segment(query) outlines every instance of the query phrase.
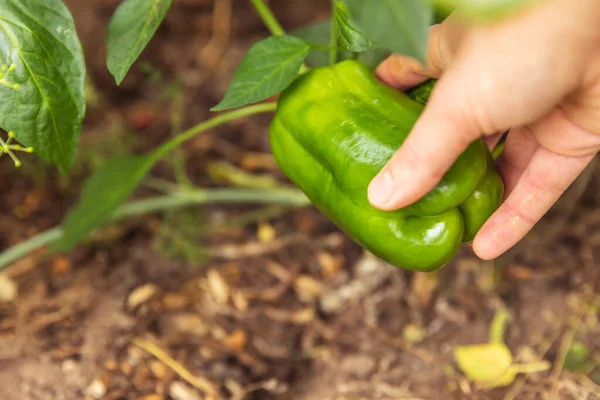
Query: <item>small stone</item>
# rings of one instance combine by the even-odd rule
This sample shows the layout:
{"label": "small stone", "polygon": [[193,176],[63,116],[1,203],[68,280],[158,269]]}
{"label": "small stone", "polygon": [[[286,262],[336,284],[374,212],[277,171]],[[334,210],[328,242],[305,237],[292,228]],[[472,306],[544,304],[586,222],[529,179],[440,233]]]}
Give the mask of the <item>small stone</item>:
{"label": "small stone", "polygon": [[403,330],[403,336],[405,340],[409,343],[417,344],[421,342],[427,335],[426,331],[422,327],[417,324],[412,323],[406,325]]}
{"label": "small stone", "polygon": [[345,357],[342,361],[340,366],[341,370],[354,377],[360,379],[365,379],[372,375],[376,368],[376,361],[372,357],[365,355],[359,354],[354,355],[349,355]]}
{"label": "small stone", "polygon": [[226,347],[230,350],[236,352],[242,352],[247,344],[248,340],[247,334],[241,330],[237,330],[225,338],[224,342]]}
{"label": "small stone", "polygon": [[100,399],[106,394],[107,390],[105,383],[101,380],[99,379],[95,379],[86,390],[86,394],[91,397],[95,399]]}
{"label": "small stone", "polygon": [[185,308],[189,305],[189,299],[185,296],[181,294],[177,293],[166,293],[163,297],[163,301],[162,301],[164,309],[172,311],[177,311],[181,310]]}
{"label": "small stone", "polygon": [[198,350],[203,360],[208,361],[216,359],[218,356],[218,352],[214,349],[208,348],[210,347],[202,347]]}
{"label": "small stone", "polygon": [[127,302],[127,307],[129,311],[133,310],[143,303],[147,302],[151,298],[156,294],[159,289],[156,285],[152,284],[145,284],[138,287],[132,291],[128,297]]}
{"label": "small stone", "polygon": [[187,313],[183,314],[178,314],[166,315],[159,320],[159,325],[162,332],[169,337],[177,337],[180,335],[186,335],[203,336],[208,332],[208,328],[206,324],[199,315],[191,313]]}
{"label": "small stone", "polygon": [[150,394],[139,398],[138,400],[164,400],[164,396],[159,394]]}
{"label": "small stone", "polygon": [[196,391],[187,385],[179,381],[175,381],[170,385],[169,394],[174,400],[201,400],[202,398]]}
{"label": "small stone", "polygon": [[212,269],[207,272],[207,277],[209,289],[217,303],[222,304],[226,304],[229,297],[230,289],[226,281],[222,277],[216,269]]}
{"label": "small stone", "polygon": [[0,301],[8,302],[12,301],[17,297],[18,291],[18,287],[16,282],[4,274],[0,274]]}
{"label": "small stone", "polygon": [[125,362],[124,362],[122,364],[121,362],[120,369],[121,373],[127,376],[128,376],[132,373],[133,369],[133,368],[129,363]]}
{"label": "small stone", "polygon": [[127,360],[130,365],[135,366],[139,364],[139,363],[143,358],[145,354],[143,350],[136,346],[131,346],[127,348],[128,358]]}
{"label": "small stone", "polygon": [[57,275],[62,275],[66,274],[72,270],[72,264],[70,260],[66,257],[64,256],[57,256],[53,258],[52,263],[52,274],[56,276]]}
{"label": "small stone", "polygon": [[294,288],[298,294],[299,299],[304,302],[311,302],[317,299],[322,292],[322,288],[321,284],[309,275],[300,275],[295,279],[294,284]]}
{"label": "small stone", "polygon": [[317,254],[317,259],[321,267],[322,274],[325,278],[330,279],[336,276],[343,266],[344,262],[344,258],[341,256],[336,256],[328,252],[322,251]]}
{"label": "small stone", "polygon": [[375,256],[371,253],[365,252],[361,258],[356,264],[355,269],[358,277],[370,277],[374,274],[385,272],[390,270],[391,266]]}
{"label": "small stone", "polygon": [[314,320],[315,314],[314,309],[310,308],[311,307],[307,307],[293,312],[291,319],[294,323],[301,324],[305,324],[310,322]]}
{"label": "small stone", "polygon": [[152,360],[149,364],[150,369],[152,373],[156,378],[161,379],[165,377],[168,371],[167,367],[161,362],[156,360]]}
{"label": "small stone", "polygon": [[71,372],[77,369],[78,365],[77,362],[71,359],[66,359],[62,364],[62,370],[65,372]]}
{"label": "small stone", "polygon": [[234,290],[233,292],[232,290],[232,300],[233,304],[238,311],[244,312],[248,310],[249,303],[247,298],[242,291],[238,290]]}
{"label": "small stone", "polygon": [[119,368],[118,362],[114,359],[108,359],[104,364],[104,368],[109,371],[113,372],[118,370]]}

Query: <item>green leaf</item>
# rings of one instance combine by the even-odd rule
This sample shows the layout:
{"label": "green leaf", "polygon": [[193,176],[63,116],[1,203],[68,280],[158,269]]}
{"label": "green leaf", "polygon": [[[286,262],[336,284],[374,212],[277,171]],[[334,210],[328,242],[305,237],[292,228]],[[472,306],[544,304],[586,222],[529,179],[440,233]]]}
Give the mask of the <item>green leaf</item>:
{"label": "green leaf", "polygon": [[[319,21],[302,27],[289,33],[289,34],[314,45],[329,46],[330,26],[331,22],[328,18],[327,20]],[[329,64],[329,52],[327,49],[311,50],[305,60],[307,64],[313,67],[317,67],[324,66]]]}
{"label": "green leaf", "polygon": [[428,29],[433,21],[433,9],[429,1],[419,0],[344,0],[348,6],[352,19],[358,28],[383,47],[391,51],[413,57],[425,63],[426,48],[428,37]]}
{"label": "green leaf", "polygon": [[224,99],[210,111],[219,111],[261,101],[274,95],[286,88],[296,77],[311,47],[308,43],[294,36],[273,36],[256,43],[247,53],[236,70]]}
{"label": "green leaf", "polygon": [[14,131],[16,139],[23,145],[33,147],[35,153],[45,160],[54,164],[64,173],[70,168],[79,137],[82,123],[85,113],[85,65],[82,50],[71,14],[61,0],[0,0],[0,99],[0,128],[9,131]]}
{"label": "green leaf", "polygon": [[[290,35],[296,36],[311,44],[325,46],[329,46],[329,40],[331,20],[328,19],[304,26],[290,33]],[[380,48],[361,52],[357,59],[372,69],[373,69],[389,55],[389,51],[385,49]],[[313,67],[317,67],[329,65],[329,52],[327,49],[323,50],[311,50],[309,54],[306,58],[306,63]],[[352,52],[346,51],[339,51],[337,59],[341,61],[353,57]]]}
{"label": "green leaf", "polygon": [[63,233],[60,239],[52,245],[52,251],[67,251],[76,245],[92,231],[106,222],[110,217],[113,211],[125,201],[148,172],[156,160],[156,153],[151,153],[143,156],[120,156],[110,160],[96,171],[86,182],[82,191],[81,198],[74,208],[72,208],[65,218],[62,225]]}
{"label": "green leaf", "polygon": [[573,343],[566,356],[564,361],[563,366],[566,370],[576,372],[583,372],[588,370],[590,365],[590,357],[589,351],[586,346],[578,342]]}
{"label": "green leaf", "polygon": [[114,77],[117,84],[121,83],[132,65],[141,54],[164,19],[171,5],[172,0],[125,0],[116,10],[109,23],[106,42],[107,48],[107,67]]}
{"label": "green leaf", "polygon": [[436,79],[428,79],[428,80],[411,89],[407,91],[407,95],[414,100],[419,102],[424,105],[428,102],[429,99],[437,81]]}
{"label": "green leaf", "polygon": [[338,44],[344,49],[353,52],[361,52],[378,48],[381,46],[371,40],[365,34],[355,27],[350,17],[348,10],[347,5],[341,1],[337,1],[334,16],[336,34]]}
{"label": "green leaf", "polygon": [[498,343],[486,343],[473,345],[456,347],[454,350],[454,357],[459,367],[469,380],[478,383],[488,385],[506,378],[513,361],[511,352],[506,345]]}

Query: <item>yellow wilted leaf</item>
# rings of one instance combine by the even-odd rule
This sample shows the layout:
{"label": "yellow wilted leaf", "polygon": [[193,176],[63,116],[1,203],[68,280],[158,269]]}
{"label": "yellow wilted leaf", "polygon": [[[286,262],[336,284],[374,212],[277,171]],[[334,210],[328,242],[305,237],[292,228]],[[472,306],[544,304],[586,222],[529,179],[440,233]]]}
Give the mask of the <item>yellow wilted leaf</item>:
{"label": "yellow wilted leaf", "polygon": [[488,385],[504,379],[508,373],[513,361],[511,352],[506,345],[499,343],[488,343],[465,346],[459,346],[454,349],[454,357],[459,367],[469,380],[481,384]]}
{"label": "yellow wilted leaf", "polygon": [[488,388],[494,388],[498,387],[507,386],[511,384],[515,379],[517,375],[520,371],[516,365],[511,365],[504,375],[499,379],[495,381],[488,383],[482,383],[481,386]]}

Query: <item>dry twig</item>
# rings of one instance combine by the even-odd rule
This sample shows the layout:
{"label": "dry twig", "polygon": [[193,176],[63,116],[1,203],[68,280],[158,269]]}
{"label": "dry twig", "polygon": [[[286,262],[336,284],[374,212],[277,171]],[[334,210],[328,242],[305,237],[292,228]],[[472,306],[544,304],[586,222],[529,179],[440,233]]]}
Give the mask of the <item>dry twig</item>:
{"label": "dry twig", "polygon": [[129,339],[132,343],[146,351],[155,357],[175,372],[179,376],[197,389],[201,390],[211,396],[216,396],[217,392],[212,382],[205,378],[196,376],[189,371],[181,364],[168,355],[166,352],[156,345],[138,337],[136,337]]}

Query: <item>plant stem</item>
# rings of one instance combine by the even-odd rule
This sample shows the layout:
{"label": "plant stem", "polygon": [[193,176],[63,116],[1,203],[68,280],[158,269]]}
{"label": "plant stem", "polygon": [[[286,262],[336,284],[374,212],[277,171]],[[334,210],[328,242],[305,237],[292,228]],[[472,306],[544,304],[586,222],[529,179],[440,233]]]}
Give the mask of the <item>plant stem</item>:
{"label": "plant stem", "polygon": [[505,143],[506,142],[501,142],[503,143],[500,143],[493,149],[492,154],[493,158],[496,159],[501,155],[504,149]]}
{"label": "plant stem", "polygon": [[1,253],[0,254],[0,269],[2,269],[16,261],[24,257],[28,254],[53,242],[62,236],[62,229],[60,227],[55,227],[33,236],[18,244]]}
{"label": "plant stem", "polygon": [[533,362],[522,364],[515,364],[513,367],[520,373],[526,374],[530,374],[538,372],[542,372],[550,369],[551,365],[548,361],[538,361],[537,362]]}
{"label": "plant stem", "polygon": [[336,33],[335,14],[336,10],[337,0],[331,0],[332,10],[332,16],[330,26],[330,42],[329,57],[329,61],[330,65],[334,65],[337,60],[337,38]]}
{"label": "plant stem", "polygon": [[281,36],[285,35],[285,32],[269,8],[263,0],[252,0],[253,5],[263,21],[273,36]]}
{"label": "plant stem", "polygon": [[[176,136],[181,130],[183,115],[183,96],[179,87],[177,87],[174,94],[172,95],[171,126],[171,135]],[[178,149],[178,153],[174,158],[173,156],[172,164],[174,171],[175,179],[177,183],[188,188],[194,187],[188,176],[186,171],[185,156],[184,152],[180,149]]]}
{"label": "plant stem", "polygon": [[489,334],[491,343],[495,343],[502,344],[506,326],[506,322],[509,316],[507,311],[503,308],[500,308],[496,313],[491,324],[490,330]]}
{"label": "plant stem", "polygon": [[[251,0],[262,21],[267,27],[273,36],[281,36],[285,35],[285,31],[280,24],[273,14],[269,7],[265,4],[264,0]],[[310,68],[304,63],[300,67],[298,74],[301,75],[307,72]]]}
{"label": "plant stem", "polygon": [[[286,197],[279,198],[277,194],[287,192],[275,192],[274,196],[267,198],[266,190],[245,192],[239,199],[240,191],[236,189],[224,189],[211,191],[198,190],[169,196],[143,200],[124,205],[111,216],[111,220],[119,219],[124,217],[158,210],[216,201],[229,202],[251,202],[266,203],[281,201],[285,203]],[[264,112],[275,111],[277,104],[274,102],[253,105],[224,113],[197,125],[170,139],[155,150],[153,155],[148,162],[153,164],[174,148],[198,134],[232,120],[243,117]],[[60,226],[34,236],[4,252],[0,253],[0,269],[21,258],[30,252],[54,242],[62,236],[63,232]],[[272,189],[280,191],[286,189]]]}
{"label": "plant stem", "polygon": [[300,75],[301,75],[309,71],[311,69],[306,64],[302,64],[298,73]]}
{"label": "plant stem", "polygon": [[143,184],[148,187],[164,193],[169,194],[185,191],[188,187],[187,185],[183,186],[179,184],[173,183],[167,180],[150,176],[147,176],[142,183]]}
{"label": "plant stem", "polygon": [[258,189],[263,188],[271,188],[281,186],[275,177],[271,175],[261,175],[249,173],[225,161],[210,163],[207,170],[210,177],[217,183],[231,184],[237,187],[242,187]]}
{"label": "plant stem", "polygon": [[156,159],[160,158],[174,148],[198,134],[202,132],[225,123],[232,120],[246,116],[266,112],[275,111],[277,106],[276,102],[268,102],[249,106],[228,112],[217,116],[193,127],[174,137],[162,145],[155,151]]}
{"label": "plant stem", "polygon": [[[267,189],[234,189],[226,189],[196,190],[134,201],[123,205],[114,212],[109,221],[114,222],[132,216],[140,215],[163,210],[216,202],[230,204],[237,203],[278,204],[301,207],[309,204],[308,200],[302,192],[296,189],[279,188]],[[62,235],[62,228],[58,226],[33,236],[1,253],[0,254],[0,270],[36,250],[46,246],[59,239]]]}
{"label": "plant stem", "polygon": [[217,225],[211,224],[201,228],[199,235],[204,236],[225,231],[229,229],[254,223],[258,221],[277,217],[289,212],[298,206],[285,206],[276,205],[272,206],[266,206],[257,210],[253,210],[233,218],[229,221],[225,223]]}

